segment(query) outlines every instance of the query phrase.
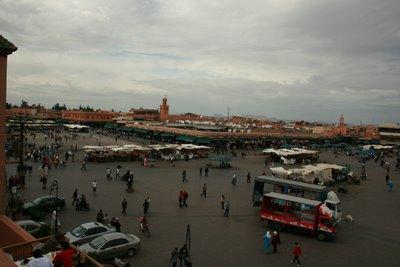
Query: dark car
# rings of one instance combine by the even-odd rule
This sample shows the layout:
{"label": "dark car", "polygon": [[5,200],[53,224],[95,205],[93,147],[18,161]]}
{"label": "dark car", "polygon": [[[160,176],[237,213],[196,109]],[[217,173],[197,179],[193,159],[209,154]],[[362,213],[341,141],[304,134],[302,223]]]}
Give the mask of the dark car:
{"label": "dark car", "polygon": [[49,225],[43,222],[38,222],[31,220],[22,220],[20,221],[19,221],[14,222],[33,236],[37,238],[38,238],[51,235],[51,229]]}
{"label": "dark car", "polygon": [[38,211],[43,212],[51,212],[54,210],[60,210],[64,208],[65,206],[65,199],[54,196],[42,196],[24,204],[23,207],[23,214],[29,215],[33,215],[33,213]]}

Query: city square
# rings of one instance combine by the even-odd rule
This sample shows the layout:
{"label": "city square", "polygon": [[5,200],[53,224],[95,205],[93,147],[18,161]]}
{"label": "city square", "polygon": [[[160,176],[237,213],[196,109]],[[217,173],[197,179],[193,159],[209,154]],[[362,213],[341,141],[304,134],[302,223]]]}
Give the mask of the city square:
{"label": "city square", "polygon": [[344,1],[292,0],[215,1],[211,0],[154,0],[20,1],[0,0],[0,267],[153,267],[332,266],[400,267],[400,138],[400,82],[399,31],[400,0],[348,0]]}
{"label": "city square", "polygon": [[[185,242],[187,224],[191,229],[191,256],[194,264],[200,266],[241,266],[245,265],[260,266],[290,266],[291,251],[295,241],[301,242],[303,249],[303,264],[307,266],[316,266],[322,263],[327,266],[377,265],[394,266],[398,264],[398,258],[394,256],[399,246],[399,216],[397,212],[399,192],[396,188],[388,194],[384,180],[384,169],[377,163],[370,161],[366,163],[368,178],[359,185],[350,185],[346,194],[338,194],[342,202],[344,214],[349,214],[354,218],[353,222],[341,221],[335,240],[322,242],[310,235],[288,231],[280,233],[282,243],[277,254],[266,255],[262,248],[262,238],[267,230],[266,224],[260,221],[259,212],[260,208],[252,206],[253,178],[251,184],[246,182],[246,175],[249,171],[253,177],[260,175],[266,169],[261,151],[253,150],[245,151],[246,155],[243,159],[239,156],[232,160],[232,169],[211,169],[209,177],[199,176],[199,168],[207,163],[207,159],[195,159],[188,161],[176,161],[174,166],[161,160],[154,161],[154,167],[143,166],[138,162],[88,162],[87,171],[80,170],[83,153],[80,148],[74,164],[70,160],[64,169],[51,169],[49,176],[49,185],[54,178],[59,182],[59,194],[66,199],[66,208],[58,213],[62,232],[69,231],[83,223],[95,221],[97,212],[101,209],[111,217],[118,217],[121,223],[122,232],[136,234],[142,241],[142,248],[135,256],[127,259],[135,266],[168,266],[170,254],[174,247],[180,248]],[[25,202],[49,193],[49,187],[42,191],[40,180],[39,164],[33,164],[34,170],[32,176],[27,177],[25,189],[20,192]],[[116,144],[113,136],[81,134],[76,139],[68,140],[60,150],[60,155],[71,146],[93,145],[99,143],[106,145]],[[361,166],[356,157],[341,154],[336,159],[331,151],[321,152],[319,161],[342,164],[350,164],[352,170],[359,174]],[[143,214],[142,203],[147,196],[151,199],[149,220],[151,232],[150,239],[139,231],[139,219]],[[114,178],[117,165],[122,165],[122,173],[127,170],[132,170],[134,174],[134,193],[125,193],[127,183]],[[76,211],[71,204],[74,189],[86,195],[91,211]],[[228,218],[224,217],[219,202],[222,193],[231,201],[231,213]],[[178,195],[180,190],[187,190],[189,197],[187,208],[178,208]],[[133,138],[135,139],[119,139],[117,143],[142,143],[148,140]],[[124,197],[128,200],[127,216],[121,214],[121,202]],[[37,134],[37,139],[28,138],[28,142],[44,144],[43,134]],[[208,188],[206,200],[200,196],[204,182]],[[106,168],[111,168],[113,178],[110,182],[106,180]],[[187,170],[188,183],[181,183],[182,170]],[[92,179],[98,180],[97,193],[92,192]],[[237,186],[233,186],[230,181],[233,174],[238,176]],[[399,174],[399,170],[392,170],[391,175],[396,182]],[[10,174],[16,167],[8,164],[7,169]],[[52,217],[45,217],[50,224]],[[49,138],[46,143],[51,144]]]}

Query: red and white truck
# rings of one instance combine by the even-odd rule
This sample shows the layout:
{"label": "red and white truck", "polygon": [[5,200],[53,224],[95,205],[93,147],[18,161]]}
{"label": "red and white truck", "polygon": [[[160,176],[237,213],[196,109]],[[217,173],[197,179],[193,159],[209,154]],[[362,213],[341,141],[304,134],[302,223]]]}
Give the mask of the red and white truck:
{"label": "red and white truck", "polygon": [[336,225],[332,211],[321,201],[307,199],[279,193],[271,192],[270,193],[264,194],[260,214],[260,219],[268,222],[272,228],[292,228],[311,233],[321,240],[330,239],[334,238],[337,232]]}

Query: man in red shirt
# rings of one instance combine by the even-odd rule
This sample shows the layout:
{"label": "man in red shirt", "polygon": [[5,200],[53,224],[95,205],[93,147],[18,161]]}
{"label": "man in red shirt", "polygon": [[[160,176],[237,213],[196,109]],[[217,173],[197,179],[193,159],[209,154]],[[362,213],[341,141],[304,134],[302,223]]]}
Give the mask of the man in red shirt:
{"label": "man in red shirt", "polygon": [[293,262],[297,261],[297,265],[298,267],[301,266],[300,259],[299,261],[299,257],[302,253],[302,250],[298,242],[295,242],[295,246],[293,250],[293,253],[294,257],[291,261],[291,263],[295,263]]}
{"label": "man in red shirt", "polygon": [[73,257],[75,252],[74,249],[69,246],[69,243],[64,241],[64,242],[61,243],[62,251],[58,253],[57,253],[52,262],[53,262],[54,266],[73,267]]}

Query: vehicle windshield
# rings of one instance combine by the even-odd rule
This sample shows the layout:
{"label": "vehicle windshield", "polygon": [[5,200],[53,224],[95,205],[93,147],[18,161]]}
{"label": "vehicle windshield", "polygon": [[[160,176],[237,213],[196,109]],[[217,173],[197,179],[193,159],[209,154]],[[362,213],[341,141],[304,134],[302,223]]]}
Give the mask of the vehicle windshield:
{"label": "vehicle windshield", "polygon": [[80,237],[86,230],[87,229],[81,226],[78,227],[71,231],[71,234],[77,237]]}
{"label": "vehicle windshield", "polygon": [[93,240],[89,243],[93,248],[98,249],[102,247],[106,242],[107,241],[103,236],[99,236],[99,237]]}
{"label": "vehicle windshield", "polygon": [[335,212],[335,206],[337,206],[337,212],[340,212],[338,213],[342,212],[341,202],[340,204],[340,202],[335,205],[335,204],[328,202],[326,202],[326,206],[331,210],[334,212]]}
{"label": "vehicle windshield", "polygon": [[40,197],[38,198],[37,198],[31,201],[33,202],[31,203],[38,204],[42,201],[44,197]]}

